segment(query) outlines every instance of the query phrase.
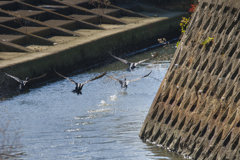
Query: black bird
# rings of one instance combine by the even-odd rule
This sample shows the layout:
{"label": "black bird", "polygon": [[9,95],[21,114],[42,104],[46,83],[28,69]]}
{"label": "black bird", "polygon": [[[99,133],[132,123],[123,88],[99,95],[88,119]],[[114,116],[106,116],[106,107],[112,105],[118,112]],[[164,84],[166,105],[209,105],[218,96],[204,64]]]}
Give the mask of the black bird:
{"label": "black bird", "polygon": [[19,91],[23,91],[26,86],[27,83],[33,80],[35,80],[43,77],[46,76],[46,73],[38,77],[37,77],[30,79],[28,78],[30,77],[26,77],[26,80],[22,80],[17,77],[10,75],[2,71],[3,73],[9,77],[13,78],[14,79],[20,83],[19,87]]}
{"label": "black bird", "polygon": [[129,65],[129,69],[128,67],[127,71],[131,71],[135,69],[133,68],[136,68],[137,65],[146,61],[154,58],[158,56],[158,53],[153,56],[153,57],[142,60],[138,62],[132,62],[134,63],[130,62],[127,62],[129,61],[120,58],[113,55],[109,52],[111,56],[115,58],[124,63]]}
{"label": "black bird", "polygon": [[104,73],[89,80],[83,83],[78,83],[71,79],[64,76],[59,73],[54,69],[55,72],[60,76],[70,81],[76,85],[75,89],[71,92],[77,93],[77,95],[82,94],[81,90],[82,90],[84,84],[85,84],[91,81],[98,79],[102,77],[107,73],[105,71]]}
{"label": "black bird", "polygon": [[114,80],[119,82],[121,84],[121,88],[123,88],[127,89],[128,84],[131,82],[137,81],[141,79],[150,75],[152,71],[149,71],[151,72],[146,75],[142,77],[135,79],[129,81],[128,79],[127,81],[125,77],[124,80],[120,80],[111,76],[105,75],[108,77]]}

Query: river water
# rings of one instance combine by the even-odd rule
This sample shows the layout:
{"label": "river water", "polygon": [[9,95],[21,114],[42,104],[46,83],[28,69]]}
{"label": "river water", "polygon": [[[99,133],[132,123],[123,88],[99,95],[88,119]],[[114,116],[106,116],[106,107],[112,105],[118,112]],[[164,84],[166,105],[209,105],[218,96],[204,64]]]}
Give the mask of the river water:
{"label": "river water", "polygon": [[[152,102],[170,63],[168,62],[152,64],[153,61],[149,61],[141,65],[132,72],[125,71],[128,66],[115,60],[103,66],[93,68],[89,71],[81,72],[76,72],[67,76],[78,82],[84,82],[104,72],[117,78],[126,78],[130,80],[146,75],[152,70],[150,76],[134,82],[130,83],[127,90],[122,90],[119,83],[110,79],[105,76],[102,78],[85,84],[82,91],[83,95],[78,95],[71,92],[75,87],[74,84],[65,79],[59,78],[53,81],[36,86],[23,93],[13,95],[0,102],[1,125],[8,123],[7,132],[10,136],[9,140],[14,137],[13,133],[18,135],[16,144],[22,146],[18,150],[21,154],[19,159],[87,159],[91,160],[100,159],[135,159],[139,160],[154,159],[162,159],[183,160],[182,156],[158,147],[147,142],[143,142],[138,135]],[[173,54],[175,50],[174,45],[170,45],[168,49],[161,47],[127,58],[130,61],[136,61],[150,57],[151,53],[156,52]]]}

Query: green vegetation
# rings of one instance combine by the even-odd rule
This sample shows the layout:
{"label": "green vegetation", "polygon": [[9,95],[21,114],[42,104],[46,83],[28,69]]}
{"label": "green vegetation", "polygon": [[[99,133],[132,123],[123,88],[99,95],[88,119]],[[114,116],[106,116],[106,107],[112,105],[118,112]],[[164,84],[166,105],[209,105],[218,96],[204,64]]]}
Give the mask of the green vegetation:
{"label": "green vegetation", "polygon": [[178,41],[176,45],[178,47],[180,43],[180,41]]}
{"label": "green vegetation", "polygon": [[208,38],[202,41],[201,44],[203,45],[204,49],[206,45],[212,41],[213,43],[214,38],[208,37]]}
{"label": "green vegetation", "polygon": [[181,29],[181,33],[185,33],[185,32],[190,21],[190,18],[192,17],[186,18],[187,17],[182,17],[182,19],[180,25]]}
{"label": "green vegetation", "polygon": [[[182,18],[180,25],[181,29],[181,33],[182,33],[180,37],[181,37],[182,37],[186,30],[191,18],[193,12],[194,12],[197,6],[198,5],[191,5],[191,7],[188,12],[191,13],[191,16],[189,18],[183,17]],[[176,46],[178,47],[180,42],[181,41],[178,41]],[[180,39],[182,38],[178,38]]]}

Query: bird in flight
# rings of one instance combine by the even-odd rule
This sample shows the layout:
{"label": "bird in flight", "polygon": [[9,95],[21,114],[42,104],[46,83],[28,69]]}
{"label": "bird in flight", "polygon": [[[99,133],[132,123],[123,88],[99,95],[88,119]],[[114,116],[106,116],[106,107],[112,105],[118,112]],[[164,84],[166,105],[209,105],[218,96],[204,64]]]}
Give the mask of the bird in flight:
{"label": "bird in flight", "polygon": [[21,84],[19,86],[19,91],[23,91],[26,86],[27,83],[33,80],[35,80],[43,77],[46,76],[46,73],[38,77],[37,77],[30,79],[28,78],[30,77],[26,77],[26,79],[24,80],[19,79],[19,78],[6,73],[5,72],[1,70],[4,74],[11,78],[12,78]]}
{"label": "bird in flight", "polygon": [[78,83],[71,79],[62,75],[59,73],[54,69],[55,73],[56,73],[60,76],[70,81],[76,85],[75,89],[71,92],[76,93],[78,94],[76,95],[82,94],[81,90],[82,90],[84,84],[85,84],[91,81],[98,79],[102,77],[107,73],[105,71],[104,73],[89,80],[83,83]]}
{"label": "bird in flight", "polygon": [[111,56],[115,58],[124,63],[129,65],[129,69],[128,67],[127,71],[133,71],[134,69],[134,67],[135,69],[137,65],[146,61],[154,58],[158,56],[159,53],[155,54],[153,57],[142,60],[138,62],[128,62],[127,60],[117,57],[113,55],[109,52]]}
{"label": "bird in flight", "polygon": [[149,71],[151,72],[146,75],[142,77],[136,79],[130,80],[126,80],[126,78],[123,79],[125,80],[120,80],[111,76],[105,75],[108,77],[114,80],[119,82],[121,84],[121,88],[123,88],[127,89],[128,84],[131,82],[137,81],[141,79],[150,75],[152,71]]}

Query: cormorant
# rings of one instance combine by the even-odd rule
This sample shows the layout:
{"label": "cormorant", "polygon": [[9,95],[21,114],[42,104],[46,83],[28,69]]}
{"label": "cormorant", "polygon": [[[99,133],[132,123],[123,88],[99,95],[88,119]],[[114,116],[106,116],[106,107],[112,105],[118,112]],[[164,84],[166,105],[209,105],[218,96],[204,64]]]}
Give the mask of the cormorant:
{"label": "cormorant", "polygon": [[6,73],[5,72],[1,70],[4,74],[11,78],[12,78],[20,83],[19,87],[19,91],[23,91],[26,86],[27,83],[33,80],[35,80],[43,77],[46,76],[46,73],[38,77],[37,77],[30,79],[27,77],[26,76],[26,80],[22,80],[17,77],[11,75]]}
{"label": "cormorant", "polygon": [[135,79],[129,81],[128,79],[127,81],[125,77],[124,80],[120,80],[111,76],[105,75],[108,77],[114,80],[119,82],[121,84],[121,88],[123,88],[127,89],[128,84],[131,82],[137,81],[141,79],[150,75],[152,71],[149,71],[151,72],[146,75],[142,77]]}
{"label": "cormorant", "polygon": [[134,67],[135,69],[137,65],[146,61],[154,58],[158,56],[158,53],[153,56],[153,57],[142,60],[138,62],[132,62],[134,63],[130,62],[126,61],[128,60],[122,59],[113,55],[109,52],[111,56],[115,58],[124,63],[129,65],[129,69],[128,67],[127,71],[133,71],[134,69]]}
{"label": "cormorant", "polygon": [[107,73],[105,72],[102,74],[87,81],[83,83],[78,83],[71,79],[64,76],[59,73],[54,69],[55,72],[60,76],[70,81],[76,85],[75,89],[71,92],[77,93],[77,95],[82,94],[81,90],[82,90],[83,85],[91,81],[98,79],[102,77]]}

